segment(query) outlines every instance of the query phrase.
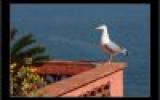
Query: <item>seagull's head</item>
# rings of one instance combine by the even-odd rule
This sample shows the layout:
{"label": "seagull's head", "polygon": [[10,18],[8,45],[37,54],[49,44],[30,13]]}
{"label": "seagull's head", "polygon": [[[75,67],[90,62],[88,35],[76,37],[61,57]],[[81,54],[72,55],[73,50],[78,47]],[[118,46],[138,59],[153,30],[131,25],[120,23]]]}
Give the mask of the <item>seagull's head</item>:
{"label": "seagull's head", "polygon": [[99,26],[95,29],[99,30],[102,30],[107,29],[107,26],[104,24]]}

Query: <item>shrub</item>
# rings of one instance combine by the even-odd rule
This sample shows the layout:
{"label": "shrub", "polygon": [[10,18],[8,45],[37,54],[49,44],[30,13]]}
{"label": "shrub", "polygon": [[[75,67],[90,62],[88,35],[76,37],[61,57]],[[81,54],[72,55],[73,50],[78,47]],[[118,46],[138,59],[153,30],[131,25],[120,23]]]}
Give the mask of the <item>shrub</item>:
{"label": "shrub", "polygon": [[10,89],[11,95],[16,96],[28,96],[30,92],[31,92],[43,86],[44,86],[45,83],[42,77],[41,77],[37,74],[32,71],[33,67],[26,67],[22,66],[18,72],[14,75],[13,75],[11,70],[10,79]]}

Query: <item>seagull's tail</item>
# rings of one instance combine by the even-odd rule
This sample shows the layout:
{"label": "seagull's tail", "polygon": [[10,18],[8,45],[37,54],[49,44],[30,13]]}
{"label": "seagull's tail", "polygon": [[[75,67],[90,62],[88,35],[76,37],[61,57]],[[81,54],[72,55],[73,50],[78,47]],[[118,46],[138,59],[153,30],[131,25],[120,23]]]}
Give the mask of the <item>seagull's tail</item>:
{"label": "seagull's tail", "polygon": [[125,47],[122,51],[122,53],[126,56],[128,56],[128,51]]}

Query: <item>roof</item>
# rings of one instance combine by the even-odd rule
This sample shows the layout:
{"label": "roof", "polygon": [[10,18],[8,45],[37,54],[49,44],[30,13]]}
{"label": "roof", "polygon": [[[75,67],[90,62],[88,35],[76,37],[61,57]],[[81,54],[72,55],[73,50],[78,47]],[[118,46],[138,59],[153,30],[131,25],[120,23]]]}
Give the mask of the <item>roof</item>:
{"label": "roof", "polygon": [[41,66],[36,68],[36,72],[39,74],[58,74],[69,75],[73,75],[89,70],[96,66],[98,63],[89,61],[73,61],[57,60],[52,60],[54,61],[43,62],[45,63]]}
{"label": "roof", "polygon": [[125,66],[126,68],[126,64],[124,63],[114,63],[108,64],[110,63],[104,63],[104,64],[98,67],[97,67],[85,72],[80,73],[82,74],[74,75],[74,76],[58,82],[50,84],[51,85],[45,86],[45,87],[38,90],[38,94],[39,93],[43,95],[56,96],[60,96],[67,92],[72,91],[85,85],[86,84],[91,83],[96,80],[104,77],[108,75],[108,76],[115,72],[119,71],[120,70],[124,69]]}

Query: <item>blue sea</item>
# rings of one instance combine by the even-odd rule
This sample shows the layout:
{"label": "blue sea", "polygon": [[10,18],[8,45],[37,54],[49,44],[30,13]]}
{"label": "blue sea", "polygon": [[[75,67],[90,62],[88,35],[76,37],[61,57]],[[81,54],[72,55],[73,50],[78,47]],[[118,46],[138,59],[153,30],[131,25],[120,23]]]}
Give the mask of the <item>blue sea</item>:
{"label": "blue sea", "polygon": [[135,97],[146,97],[150,96],[150,4],[11,4],[10,11],[10,21],[11,27],[15,27],[19,30],[17,38],[29,33],[33,33],[39,44],[43,45],[47,49],[46,53],[53,59],[79,60],[95,60],[100,61],[107,60],[108,56],[101,50],[100,46],[100,41],[101,33],[94,29],[101,24],[107,24],[109,33],[112,40],[120,44],[127,49],[129,53],[128,58],[121,55],[115,57],[115,60],[127,61],[128,65],[124,72],[124,96]]}

